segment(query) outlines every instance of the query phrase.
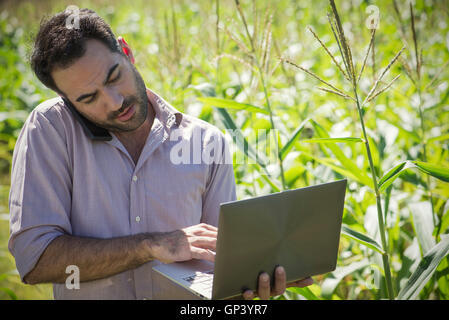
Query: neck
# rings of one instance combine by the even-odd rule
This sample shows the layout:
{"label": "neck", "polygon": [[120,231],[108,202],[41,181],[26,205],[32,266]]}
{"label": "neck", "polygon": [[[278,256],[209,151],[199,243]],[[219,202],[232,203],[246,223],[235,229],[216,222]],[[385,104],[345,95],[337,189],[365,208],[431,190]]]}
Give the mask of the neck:
{"label": "neck", "polygon": [[138,153],[142,150],[148,136],[150,132],[155,116],[155,112],[153,106],[149,100],[147,116],[145,120],[140,127],[132,131],[124,132],[113,132],[116,136],[128,150],[128,152],[131,148],[133,153]]}

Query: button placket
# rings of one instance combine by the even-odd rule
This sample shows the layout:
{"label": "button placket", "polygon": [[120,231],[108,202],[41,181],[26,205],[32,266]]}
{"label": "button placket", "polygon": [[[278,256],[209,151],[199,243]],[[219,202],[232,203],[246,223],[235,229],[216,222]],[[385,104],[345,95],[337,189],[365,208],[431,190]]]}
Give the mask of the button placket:
{"label": "button placket", "polygon": [[139,232],[137,225],[138,224],[140,223],[141,219],[140,214],[139,216],[140,210],[139,194],[138,183],[138,176],[134,173],[131,179],[132,180],[131,184],[130,201],[131,201],[130,206],[130,211],[131,217],[134,227],[132,227],[133,233],[135,233]]}

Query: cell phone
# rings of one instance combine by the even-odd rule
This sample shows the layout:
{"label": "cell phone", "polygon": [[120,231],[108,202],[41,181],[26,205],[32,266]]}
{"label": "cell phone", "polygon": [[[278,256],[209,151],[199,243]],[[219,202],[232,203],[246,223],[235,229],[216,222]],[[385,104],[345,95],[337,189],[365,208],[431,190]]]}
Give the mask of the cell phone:
{"label": "cell phone", "polygon": [[67,98],[62,97],[63,102],[69,109],[81,125],[83,129],[87,136],[93,140],[102,141],[109,141],[113,139],[109,132],[105,129],[98,126],[89,120],[80,113]]}

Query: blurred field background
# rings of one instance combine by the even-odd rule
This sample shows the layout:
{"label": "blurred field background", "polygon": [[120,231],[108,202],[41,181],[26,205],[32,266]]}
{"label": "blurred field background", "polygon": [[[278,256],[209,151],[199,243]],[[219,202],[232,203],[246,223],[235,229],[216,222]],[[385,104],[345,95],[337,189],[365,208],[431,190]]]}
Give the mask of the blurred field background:
{"label": "blurred field background", "polygon": [[[356,105],[352,100],[318,89],[325,84],[290,64],[280,62],[282,56],[351,94],[351,88],[329,56],[306,26],[311,27],[341,66],[343,61],[326,15],[330,8],[328,1],[240,1],[247,24],[246,29],[234,0],[210,1],[203,0],[107,1],[14,1],[0,2],[0,299],[53,299],[50,285],[27,286],[20,282],[13,258],[7,250],[9,231],[8,199],[11,159],[16,139],[29,112],[44,100],[54,97],[55,93],[43,87],[31,72],[28,61],[34,35],[38,29],[40,20],[71,5],[92,8],[109,23],[117,36],[122,35],[134,51],[137,66],[147,85],[180,110],[212,123],[223,129],[240,128],[251,146],[253,130],[275,127],[279,132],[279,148],[283,153],[278,162],[264,167],[261,163],[234,165],[239,199],[345,178],[348,182],[343,222],[347,228],[341,238],[337,270],[315,278],[315,284],[305,289],[291,289],[279,299],[383,299],[388,297],[381,252],[389,256],[394,296],[415,299],[449,299],[449,246],[444,242],[449,232],[449,94],[449,1],[431,0],[413,2],[413,26],[409,1],[378,1],[344,0],[337,3],[344,31],[351,48],[356,68],[359,72],[366,56],[366,65],[358,86],[360,95],[366,96],[386,66],[404,45],[404,51],[379,84],[379,90],[400,75],[390,88],[368,103],[362,109],[381,197],[388,247],[381,245],[375,194]],[[368,9],[371,4],[378,8],[380,25],[376,31],[371,52],[365,56],[372,35],[366,21],[375,12]],[[270,109],[270,113],[245,110],[239,102]],[[408,160],[425,162],[434,166],[421,167],[400,165]],[[225,99],[216,102],[215,107],[210,98]],[[355,139],[320,140],[341,137]],[[242,152],[251,157],[251,149]]]}

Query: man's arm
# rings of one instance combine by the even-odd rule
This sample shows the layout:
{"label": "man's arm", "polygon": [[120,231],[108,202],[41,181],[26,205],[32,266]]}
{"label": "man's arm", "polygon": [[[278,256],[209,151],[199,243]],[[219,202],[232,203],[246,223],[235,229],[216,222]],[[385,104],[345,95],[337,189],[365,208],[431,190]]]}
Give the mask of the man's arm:
{"label": "man's arm", "polygon": [[64,283],[68,276],[65,272],[68,265],[76,265],[79,269],[81,282],[104,278],[139,266],[151,260],[157,259],[166,263],[189,260],[193,258],[202,259],[213,261],[215,256],[214,252],[216,243],[217,231],[215,227],[204,224],[199,224],[185,229],[162,233],[146,233],[130,236],[107,239],[86,238],[63,235],[56,238],[47,246],[33,270],[24,276],[24,282],[30,284],[44,283],[48,282],[57,283]]}
{"label": "man's arm", "polygon": [[237,200],[236,191],[236,186],[232,161],[232,156],[229,149],[229,142],[225,137],[225,135],[218,130],[212,130],[205,135],[210,139],[206,144],[210,143],[210,140],[214,141],[217,149],[221,148],[220,154],[216,156],[214,160],[210,165],[209,176],[205,190],[202,196],[202,213],[201,222],[213,225],[218,226],[220,206],[221,203]]}

